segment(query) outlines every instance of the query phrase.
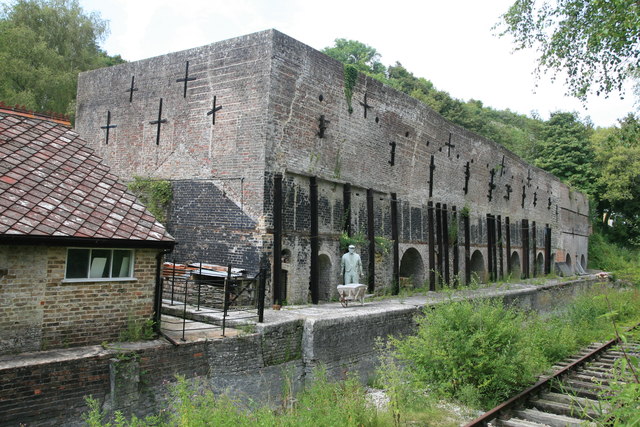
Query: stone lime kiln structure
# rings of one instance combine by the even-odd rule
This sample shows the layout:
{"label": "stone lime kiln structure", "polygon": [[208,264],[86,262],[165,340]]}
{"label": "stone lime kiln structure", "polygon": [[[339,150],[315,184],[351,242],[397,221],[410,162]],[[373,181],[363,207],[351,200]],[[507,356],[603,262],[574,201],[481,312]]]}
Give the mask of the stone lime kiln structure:
{"label": "stone lime kiln structure", "polygon": [[447,121],[422,103],[371,78],[345,70],[341,63],[273,29],[202,47],[80,74],[76,129],[123,180],[138,176],[171,180],[174,192],[167,227],[178,243],[175,254],[178,261],[206,261],[257,270],[261,264],[271,269],[271,300],[314,303],[331,298],[340,279],[341,242],[357,242],[369,290],[428,284],[432,289],[443,281],[464,283],[476,275],[483,279],[539,275],[560,267],[564,273],[579,273],[586,267],[589,227],[587,199],[545,172],[526,163],[504,148]]}

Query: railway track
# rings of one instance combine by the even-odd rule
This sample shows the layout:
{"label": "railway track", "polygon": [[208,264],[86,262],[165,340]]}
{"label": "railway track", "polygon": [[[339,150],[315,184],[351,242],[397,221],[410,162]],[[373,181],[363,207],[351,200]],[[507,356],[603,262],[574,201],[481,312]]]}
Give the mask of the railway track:
{"label": "railway track", "polygon": [[465,426],[501,426],[522,427],[545,426],[575,426],[596,425],[594,420],[607,410],[607,404],[601,400],[601,396],[607,392],[610,383],[614,377],[613,367],[617,359],[624,357],[623,349],[629,355],[640,356],[640,340],[622,344],[616,339],[603,344],[593,344],[575,356],[566,360],[562,365],[554,366],[554,374],[543,377],[535,384],[516,396],[501,404]]}

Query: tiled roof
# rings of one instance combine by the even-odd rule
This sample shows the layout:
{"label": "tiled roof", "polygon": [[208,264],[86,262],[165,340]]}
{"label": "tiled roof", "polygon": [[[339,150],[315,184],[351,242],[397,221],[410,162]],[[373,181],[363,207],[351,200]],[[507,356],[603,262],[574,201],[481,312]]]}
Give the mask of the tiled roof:
{"label": "tiled roof", "polygon": [[84,239],[103,239],[127,241],[138,241],[143,247],[145,242],[153,246],[164,243],[173,244],[173,239],[155,218],[117,178],[94,152],[88,148],[78,134],[67,127],[53,122],[0,111],[0,237],[38,237]]}

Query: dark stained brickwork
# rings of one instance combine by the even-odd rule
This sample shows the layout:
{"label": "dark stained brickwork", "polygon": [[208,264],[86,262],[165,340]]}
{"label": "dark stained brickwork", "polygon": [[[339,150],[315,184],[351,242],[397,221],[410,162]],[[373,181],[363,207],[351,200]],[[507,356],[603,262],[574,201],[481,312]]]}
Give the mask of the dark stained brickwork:
{"label": "dark stained brickwork", "polygon": [[225,193],[224,186],[231,188],[238,186],[240,182],[219,184],[209,181],[182,180],[173,182],[173,197],[168,228],[180,243],[171,256],[182,262],[195,262],[203,260],[215,260],[219,264],[249,269],[253,274],[257,273],[259,266],[259,246],[255,241],[260,239],[255,236],[256,222],[244,212],[242,205],[237,205]]}

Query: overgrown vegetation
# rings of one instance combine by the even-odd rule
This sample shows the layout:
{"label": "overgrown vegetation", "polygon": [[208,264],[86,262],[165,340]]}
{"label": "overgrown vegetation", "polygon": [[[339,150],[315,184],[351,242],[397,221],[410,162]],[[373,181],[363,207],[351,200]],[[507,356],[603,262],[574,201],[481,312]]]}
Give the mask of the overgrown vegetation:
{"label": "overgrown vegetation", "polygon": [[[393,340],[393,354],[406,368],[406,374],[414,390],[428,391],[442,398],[452,398],[471,406],[488,408],[507,398],[531,382],[554,363],[564,358],[590,342],[614,335],[609,318],[613,316],[619,323],[640,318],[640,292],[636,289],[625,291],[602,289],[599,296],[587,295],[579,298],[564,312],[552,317],[545,318],[513,308],[506,308],[499,302],[488,300],[462,301],[451,301],[426,310],[418,322],[417,335]],[[613,306],[612,310],[602,295],[606,295]]]}
{"label": "overgrown vegetation", "polygon": [[340,250],[345,253],[348,249],[349,245],[353,245],[359,248],[363,248],[368,246],[369,241],[366,237],[363,232],[356,233],[350,236],[345,232],[341,233],[339,240]]}
{"label": "overgrown vegetation", "polygon": [[147,340],[155,338],[154,325],[153,319],[135,319],[131,316],[129,316],[127,322],[126,329],[124,329],[119,333],[119,341],[134,341]]}
{"label": "overgrown vegetation", "polygon": [[358,75],[358,70],[353,66],[349,64],[344,64],[344,91],[348,107],[348,111],[350,114],[353,112],[352,103],[353,89],[357,81]]}
{"label": "overgrown vegetation", "polygon": [[364,389],[355,377],[339,382],[332,382],[328,380],[324,371],[318,369],[315,373],[316,379],[311,386],[296,396],[296,399],[284,399],[288,403],[276,411],[266,406],[248,406],[224,395],[216,395],[203,387],[187,382],[184,378],[180,378],[172,390],[171,406],[164,416],[154,416],[141,420],[134,416],[128,420],[120,413],[116,414],[113,421],[108,421],[100,409],[98,402],[94,399],[88,398],[89,411],[83,418],[89,427],[133,426],[219,426],[248,427],[263,426],[302,427],[306,426],[349,427],[386,425],[379,420],[377,412],[367,404]]}
{"label": "overgrown vegetation", "polygon": [[609,236],[597,230],[589,238],[589,267],[613,273],[615,278],[627,281],[636,285],[640,285],[640,252],[636,249],[630,249],[610,241]]}
{"label": "overgrown vegetation", "polygon": [[149,210],[156,218],[160,223],[166,223],[166,213],[173,197],[173,192],[171,182],[164,180],[157,180],[135,176],[132,182],[128,183],[128,187]]}
{"label": "overgrown vegetation", "polygon": [[[616,361],[614,368],[614,376],[610,384],[611,393],[603,393],[602,398],[608,405],[609,410],[603,413],[600,418],[600,424],[614,426],[635,426],[640,425],[640,358],[627,353],[624,357]],[[636,341],[640,336],[640,334],[636,331],[633,335]],[[628,336],[621,335],[622,342],[627,342]]]}
{"label": "overgrown vegetation", "polygon": [[[234,426],[340,426],[459,425],[462,420],[443,407],[442,399],[452,399],[473,407],[489,407],[524,387],[552,365],[588,343],[613,336],[612,322],[623,324],[640,320],[640,293],[637,288],[623,290],[603,288],[577,298],[565,311],[544,317],[504,306],[496,300],[452,301],[425,310],[418,322],[418,331],[415,336],[393,339],[386,344],[380,344],[381,366],[373,382],[374,387],[384,388],[389,401],[385,408],[378,410],[367,402],[365,390],[355,377],[350,377],[343,381],[329,381],[323,369],[314,373],[315,381],[306,389],[294,396],[289,381],[285,380],[282,405],[278,408],[249,404],[221,395],[215,395],[205,387],[179,379],[173,390],[169,406],[163,414],[141,420],[135,417],[128,419],[117,413],[113,421],[106,420],[95,400],[88,399],[90,410],[84,418],[89,426],[190,426],[199,425]],[[621,397],[612,402],[617,409],[614,414],[620,426],[637,415],[622,403],[637,404],[639,388],[620,383]]]}

